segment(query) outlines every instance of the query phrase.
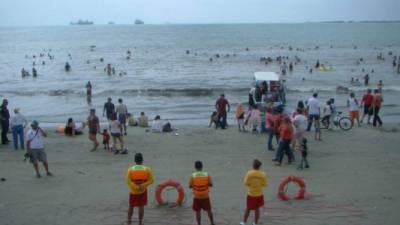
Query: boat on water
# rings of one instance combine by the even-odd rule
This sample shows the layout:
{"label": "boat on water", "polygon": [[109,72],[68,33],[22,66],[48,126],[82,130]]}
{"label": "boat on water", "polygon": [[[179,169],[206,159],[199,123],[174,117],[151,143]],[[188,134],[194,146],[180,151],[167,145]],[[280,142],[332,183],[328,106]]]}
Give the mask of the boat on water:
{"label": "boat on water", "polygon": [[116,24],[112,21],[110,21],[109,20],[108,25],[114,25]]}
{"label": "boat on water", "polygon": [[76,22],[71,22],[70,25],[92,25],[95,24],[91,21],[87,20],[79,20]]}
{"label": "boat on water", "polygon": [[142,20],[138,19],[136,19],[134,23],[136,25],[143,25],[144,23]]}

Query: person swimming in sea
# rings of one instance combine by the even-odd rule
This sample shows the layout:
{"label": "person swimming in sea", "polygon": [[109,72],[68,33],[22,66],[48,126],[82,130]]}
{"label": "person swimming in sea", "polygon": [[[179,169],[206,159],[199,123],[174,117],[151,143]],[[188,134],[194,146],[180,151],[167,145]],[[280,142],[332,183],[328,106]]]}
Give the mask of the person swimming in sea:
{"label": "person swimming in sea", "polygon": [[67,62],[66,61],[65,67],[65,71],[68,72],[70,71],[71,67],[69,63]]}

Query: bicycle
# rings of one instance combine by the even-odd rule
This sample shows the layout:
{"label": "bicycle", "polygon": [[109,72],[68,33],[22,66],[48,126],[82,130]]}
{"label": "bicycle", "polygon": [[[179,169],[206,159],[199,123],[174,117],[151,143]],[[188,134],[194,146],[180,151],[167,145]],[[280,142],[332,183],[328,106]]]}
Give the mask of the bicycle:
{"label": "bicycle", "polygon": [[[343,115],[343,112],[339,111],[338,111],[336,115],[335,115],[333,120],[331,124],[332,124],[337,127],[338,127],[343,130],[346,131],[350,130],[353,126],[349,117]],[[323,122],[322,121],[323,128],[327,129],[328,127],[327,123]]]}

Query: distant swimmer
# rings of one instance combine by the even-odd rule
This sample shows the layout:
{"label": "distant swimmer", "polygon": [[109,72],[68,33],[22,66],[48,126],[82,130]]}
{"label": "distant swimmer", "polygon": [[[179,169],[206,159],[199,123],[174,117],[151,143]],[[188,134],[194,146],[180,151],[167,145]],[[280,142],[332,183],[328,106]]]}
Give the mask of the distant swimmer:
{"label": "distant swimmer", "polygon": [[288,68],[286,63],[285,61],[281,67],[281,71],[282,75],[286,75],[287,68]]}
{"label": "distant swimmer", "polygon": [[315,68],[319,68],[320,67],[320,63],[318,59],[315,66]]}
{"label": "distant swimmer", "polygon": [[23,68],[22,67],[21,74],[22,79],[23,78],[27,76],[29,76],[29,72],[28,72]]}
{"label": "distant swimmer", "polygon": [[213,60],[212,56],[210,59],[209,57],[209,61],[212,62]]}
{"label": "distant swimmer", "polygon": [[32,66],[35,66],[36,64],[35,60],[34,62],[33,60]]}
{"label": "distant swimmer", "polygon": [[107,64],[106,70],[108,75],[111,75],[112,71],[112,67],[111,64]]}
{"label": "distant swimmer", "polygon": [[364,85],[367,86],[369,85],[369,78],[370,80],[369,74],[366,74],[364,77]]}
{"label": "distant swimmer", "polygon": [[89,64],[90,64],[90,60],[87,60],[86,63]]}
{"label": "distant swimmer", "polygon": [[309,70],[310,75],[311,74],[313,73],[313,69],[311,67]]}
{"label": "distant swimmer", "polygon": [[66,61],[65,67],[65,71],[68,72],[71,70],[71,67],[69,63],[67,62]]}
{"label": "distant swimmer", "polygon": [[292,72],[293,70],[293,64],[294,63],[290,62],[289,67],[289,71]]}
{"label": "distant swimmer", "polygon": [[188,50],[186,50],[186,54],[190,54],[190,51]]}
{"label": "distant swimmer", "polygon": [[88,81],[86,85],[86,86],[87,102],[89,106],[91,104],[92,92],[92,85],[90,81]]}
{"label": "distant swimmer", "polygon": [[37,70],[34,68],[32,68],[32,73],[33,77],[37,77]]}
{"label": "distant swimmer", "polygon": [[112,67],[112,74],[115,75],[116,71],[115,72],[115,67]]}
{"label": "distant swimmer", "polygon": [[246,51],[249,51],[249,48],[247,46]]}
{"label": "distant swimmer", "polygon": [[127,54],[130,55],[131,55],[131,51],[129,50],[127,50]]}
{"label": "distant swimmer", "polygon": [[45,65],[45,61],[42,61],[42,65]]}
{"label": "distant swimmer", "polygon": [[100,58],[100,62],[103,62],[105,60],[102,58]]}

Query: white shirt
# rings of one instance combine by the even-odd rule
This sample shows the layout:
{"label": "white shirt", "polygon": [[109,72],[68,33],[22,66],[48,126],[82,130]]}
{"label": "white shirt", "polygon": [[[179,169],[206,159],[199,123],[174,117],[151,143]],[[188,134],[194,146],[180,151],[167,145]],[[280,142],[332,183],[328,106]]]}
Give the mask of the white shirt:
{"label": "white shirt", "polygon": [[254,97],[255,93],[255,87],[252,87],[249,92],[249,94],[253,95]]}
{"label": "white shirt", "polygon": [[110,132],[116,134],[120,133],[121,132],[120,129],[120,122],[117,120],[110,120],[109,124],[110,128]]}
{"label": "white shirt", "polygon": [[350,112],[357,111],[358,111],[358,103],[356,99],[354,98],[349,98],[348,103],[349,101],[349,110]]}
{"label": "white shirt", "polygon": [[319,107],[320,109],[319,104],[319,103],[317,99],[313,97],[312,97],[308,100],[307,105],[309,108],[308,114],[309,113],[311,115],[318,115],[320,114]]}
{"label": "white shirt", "polygon": [[324,115],[331,115],[332,113],[331,106],[329,105],[325,105],[324,112],[325,110]]}
{"label": "white shirt", "polygon": [[21,125],[25,127],[27,123],[27,121],[25,117],[21,114],[20,113],[16,113],[15,116],[12,117],[10,123],[10,127],[17,126]]}
{"label": "white shirt", "polygon": [[302,114],[297,114],[294,118],[293,122],[299,126],[296,127],[295,125],[296,129],[306,129],[307,125],[307,118]]}
{"label": "white shirt", "polygon": [[116,109],[116,111],[117,115],[122,114],[126,115],[128,111],[127,108],[127,106],[123,104],[119,104]]}
{"label": "white shirt", "polygon": [[33,149],[44,149],[44,145],[43,136],[42,132],[38,130],[29,129],[29,130],[27,133],[27,141],[30,141],[30,148]]}
{"label": "white shirt", "polygon": [[151,128],[152,132],[154,132],[161,133],[162,131],[163,125],[163,121],[161,120],[153,120]]}

